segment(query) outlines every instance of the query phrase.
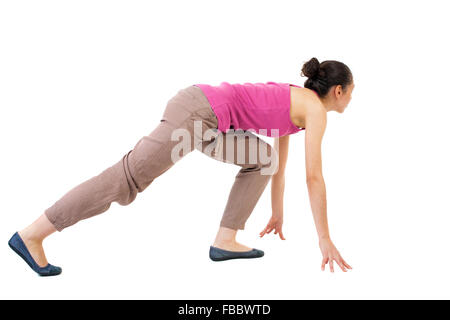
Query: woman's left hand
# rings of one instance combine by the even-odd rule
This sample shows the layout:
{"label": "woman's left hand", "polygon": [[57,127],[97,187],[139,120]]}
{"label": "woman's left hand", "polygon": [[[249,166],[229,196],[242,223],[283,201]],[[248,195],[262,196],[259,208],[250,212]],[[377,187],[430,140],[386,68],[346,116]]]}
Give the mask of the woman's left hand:
{"label": "woman's left hand", "polygon": [[329,263],[330,271],[334,273],[333,260],[341,267],[341,269],[345,272],[347,272],[347,269],[352,269],[352,267],[346,263],[344,259],[341,256],[339,252],[329,238],[325,238],[327,239],[320,239],[319,244],[323,257],[321,268],[323,272],[325,270],[325,266],[328,262]]}
{"label": "woman's left hand", "polygon": [[280,239],[285,240],[282,230],[283,220],[283,216],[281,215],[272,215],[272,216],[264,230],[260,233],[260,237],[263,237],[266,233],[268,234],[272,232],[272,230],[275,230],[274,234],[279,234]]}

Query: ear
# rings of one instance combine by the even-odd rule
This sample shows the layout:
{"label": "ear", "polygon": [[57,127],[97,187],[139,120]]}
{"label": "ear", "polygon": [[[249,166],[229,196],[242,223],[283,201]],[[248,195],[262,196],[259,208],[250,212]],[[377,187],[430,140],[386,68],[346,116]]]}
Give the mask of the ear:
{"label": "ear", "polygon": [[334,98],[338,98],[339,94],[339,90],[338,85],[336,85],[332,87],[330,91],[330,93],[334,95]]}
{"label": "ear", "polygon": [[344,94],[342,85],[336,85],[335,90],[336,97],[337,96],[339,96]]}

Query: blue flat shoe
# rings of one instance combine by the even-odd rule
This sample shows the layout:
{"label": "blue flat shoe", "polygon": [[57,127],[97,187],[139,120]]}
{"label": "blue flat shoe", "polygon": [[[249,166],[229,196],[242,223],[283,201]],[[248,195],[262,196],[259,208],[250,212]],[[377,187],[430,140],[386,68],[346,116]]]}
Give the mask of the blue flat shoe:
{"label": "blue flat shoe", "polygon": [[222,261],[231,259],[235,259],[258,258],[264,256],[264,252],[261,250],[253,248],[252,250],[248,251],[241,252],[224,250],[213,246],[210,246],[209,256],[211,260],[216,261]]}
{"label": "blue flat shoe", "polygon": [[59,267],[48,264],[44,267],[40,267],[35,261],[32,257],[21,237],[19,235],[17,231],[11,238],[8,243],[12,250],[17,253],[20,257],[24,259],[27,264],[37,273],[41,276],[52,276],[59,275],[63,270]]}

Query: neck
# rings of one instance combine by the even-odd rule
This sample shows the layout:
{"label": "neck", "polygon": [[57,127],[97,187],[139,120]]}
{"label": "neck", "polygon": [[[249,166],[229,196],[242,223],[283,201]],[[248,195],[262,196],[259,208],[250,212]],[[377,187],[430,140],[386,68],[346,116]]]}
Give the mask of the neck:
{"label": "neck", "polygon": [[319,99],[326,110],[327,112],[333,110],[333,104],[331,100],[329,99],[329,95],[326,97],[320,97],[318,93],[314,90],[310,89],[311,90],[314,92]]}
{"label": "neck", "polygon": [[333,110],[333,104],[332,102],[328,97],[322,98],[319,97],[320,100],[322,104],[326,110],[328,112]]}

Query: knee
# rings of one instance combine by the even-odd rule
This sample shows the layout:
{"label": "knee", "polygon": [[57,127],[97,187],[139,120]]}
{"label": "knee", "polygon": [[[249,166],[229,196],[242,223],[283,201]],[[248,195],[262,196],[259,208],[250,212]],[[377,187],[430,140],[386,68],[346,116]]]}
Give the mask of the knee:
{"label": "knee", "polygon": [[278,155],[275,149],[270,145],[266,143],[266,147],[260,148],[259,149],[256,163],[244,165],[242,171],[245,172],[256,172],[263,176],[267,176],[269,178],[278,171],[278,165],[279,161],[278,159]]}
{"label": "knee", "polygon": [[128,158],[130,151],[114,166],[116,170],[117,175],[119,178],[119,183],[120,189],[119,196],[117,200],[118,203],[123,206],[127,205],[134,201],[139,191],[139,188],[136,183],[135,179],[132,175],[130,169]]}
{"label": "knee", "polygon": [[263,151],[261,156],[260,154],[261,171],[261,175],[265,175],[270,176],[274,175],[278,170],[279,164],[279,159],[277,151],[271,146],[272,145],[267,144],[267,153]]}

